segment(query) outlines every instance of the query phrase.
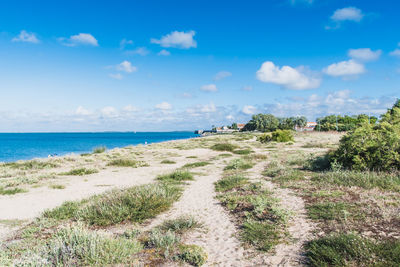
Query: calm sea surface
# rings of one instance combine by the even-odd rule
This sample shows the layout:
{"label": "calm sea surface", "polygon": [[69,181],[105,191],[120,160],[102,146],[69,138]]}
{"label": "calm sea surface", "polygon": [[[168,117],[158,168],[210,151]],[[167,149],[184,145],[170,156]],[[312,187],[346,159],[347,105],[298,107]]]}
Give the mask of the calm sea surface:
{"label": "calm sea surface", "polygon": [[91,152],[95,147],[104,146],[109,149],[124,146],[158,142],[196,137],[199,136],[191,132],[139,132],[135,133],[131,132],[105,132],[103,133],[0,133],[0,162],[6,162],[31,159],[39,157],[46,157],[51,154],[64,155],[70,153],[84,153]]}

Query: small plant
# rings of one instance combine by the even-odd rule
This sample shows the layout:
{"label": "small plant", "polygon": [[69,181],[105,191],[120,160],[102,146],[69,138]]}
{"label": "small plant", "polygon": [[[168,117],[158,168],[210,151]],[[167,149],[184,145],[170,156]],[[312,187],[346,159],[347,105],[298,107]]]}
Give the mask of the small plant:
{"label": "small plant", "polygon": [[249,169],[253,167],[253,163],[249,161],[242,159],[234,159],[223,169],[228,170],[244,170]]}
{"label": "small plant", "polygon": [[171,160],[165,159],[166,160],[162,160],[161,163],[162,164],[176,164],[176,162]]}
{"label": "small plant", "polygon": [[191,216],[183,216],[178,218],[165,221],[164,220],[163,224],[158,228],[164,231],[171,231],[175,233],[182,234],[187,231],[201,226],[201,224],[195,220],[195,218]]}
{"label": "small plant", "polygon": [[159,175],[157,178],[157,180],[161,181],[172,182],[180,182],[185,181],[194,180],[193,175],[193,174],[187,171],[181,170],[177,170],[173,172],[172,173],[163,175]]}
{"label": "small plant", "polygon": [[148,164],[142,161],[139,161],[131,159],[116,159],[111,161],[106,165],[110,166],[125,167],[130,167],[135,168],[139,167],[148,166]]}
{"label": "small plant", "polygon": [[233,153],[241,155],[250,155],[248,154],[252,153],[254,152],[250,149],[236,149],[238,150],[234,150]]}
{"label": "small plant", "polygon": [[206,263],[208,256],[204,249],[198,246],[194,245],[180,245],[179,247],[179,251],[178,255],[179,259],[190,264],[194,266],[201,266]]}
{"label": "small plant", "polygon": [[58,184],[55,184],[48,186],[53,189],[65,189],[66,188],[65,185]]}
{"label": "small plant", "polygon": [[19,193],[23,193],[27,192],[27,190],[15,187],[16,188],[11,188],[5,189],[2,187],[0,187],[0,195],[13,195]]}
{"label": "small plant", "polygon": [[14,162],[10,163],[6,163],[3,165],[14,169],[27,170],[37,169],[54,168],[58,167],[58,165],[52,162],[50,162],[46,161],[46,162],[35,160],[30,160],[32,161]]}
{"label": "small plant", "polygon": [[182,168],[191,168],[202,167],[210,164],[209,162],[201,161],[202,162],[189,163],[184,165]]}
{"label": "small plant", "polygon": [[61,173],[61,175],[65,175],[78,176],[88,175],[91,174],[98,173],[98,170],[94,169],[79,168],[77,169],[73,169],[67,172]]}
{"label": "small plant", "polygon": [[173,250],[174,246],[180,242],[180,237],[173,232],[171,231],[164,232],[156,228],[151,231],[147,245],[148,247],[152,247],[156,248],[161,249],[163,254],[165,258],[170,258],[172,250]]}
{"label": "small plant", "polygon": [[237,147],[238,146],[228,143],[219,143],[214,145],[210,148],[213,150],[220,151],[226,151],[233,152]]}
{"label": "small plant", "polygon": [[248,179],[242,175],[241,174],[237,174],[235,175],[229,176],[222,179],[221,179],[215,183],[215,187],[217,192],[222,192],[230,190],[234,188],[242,185],[248,182]]}
{"label": "small plant", "polygon": [[98,147],[97,147],[93,149],[93,154],[98,154],[102,153],[106,151],[106,147],[102,146]]}

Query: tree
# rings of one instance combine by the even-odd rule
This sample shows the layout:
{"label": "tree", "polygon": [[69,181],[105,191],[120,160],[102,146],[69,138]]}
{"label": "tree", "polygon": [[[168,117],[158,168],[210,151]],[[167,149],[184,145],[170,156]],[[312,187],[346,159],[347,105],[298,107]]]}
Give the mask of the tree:
{"label": "tree", "polygon": [[267,132],[274,131],[278,128],[279,124],[279,121],[274,115],[270,114],[256,114],[258,115],[253,115],[251,120],[245,125],[244,130],[249,131],[260,130],[258,131]]}
{"label": "tree", "polygon": [[231,129],[238,130],[238,128],[237,123],[232,123],[231,128]]}

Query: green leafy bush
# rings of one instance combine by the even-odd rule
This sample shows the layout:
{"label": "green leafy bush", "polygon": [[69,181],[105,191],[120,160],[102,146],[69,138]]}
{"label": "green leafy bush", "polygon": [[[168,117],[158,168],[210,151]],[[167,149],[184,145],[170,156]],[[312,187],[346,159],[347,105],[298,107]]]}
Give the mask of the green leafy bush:
{"label": "green leafy bush", "polygon": [[277,142],[287,142],[292,141],[293,143],[294,139],[293,134],[291,130],[276,130],[276,131],[269,133],[264,134],[260,136],[259,136],[257,140],[263,143],[274,141]]}

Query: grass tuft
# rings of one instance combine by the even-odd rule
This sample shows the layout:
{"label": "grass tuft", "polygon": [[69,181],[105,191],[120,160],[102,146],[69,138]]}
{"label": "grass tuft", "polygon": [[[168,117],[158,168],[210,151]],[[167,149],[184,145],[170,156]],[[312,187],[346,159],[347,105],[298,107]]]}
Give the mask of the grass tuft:
{"label": "grass tuft", "polygon": [[202,161],[200,162],[188,163],[183,166],[182,168],[192,168],[201,167],[211,164],[208,162]]}
{"label": "grass tuft", "polygon": [[178,182],[194,180],[193,175],[193,174],[187,171],[181,170],[177,170],[173,172],[172,173],[163,175],[159,175],[157,178],[157,180],[161,181],[170,182]]}
{"label": "grass tuft", "polygon": [[244,170],[252,168],[255,165],[250,161],[242,159],[234,159],[223,169],[226,170]]}
{"label": "grass tuft", "polygon": [[233,152],[237,147],[238,146],[228,143],[219,143],[214,145],[210,148],[213,150],[218,151],[226,151]]}
{"label": "grass tuft", "polygon": [[135,168],[139,167],[148,166],[148,164],[142,161],[139,161],[131,159],[116,159],[111,161],[106,165],[110,166],[125,167],[130,167]]}
{"label": "grass tuft", "polygon": [[79,176],[87,175],[91,174],[98,173],[98,170],[94,169],[79,168],[77,169],[73,169],[67,172],[61,173],[61,175]]}
{"label": "grass tuft", "polygon": [[217,192],[224,192],[230,190],[231,190],[234,188],[245,184],[248,183],[248,179],[242,175],[240,174],[235,174],[237,175],[232,175],[221,179],[215,183],[215,188]]}
{"label": "grass tuft", "polygon": [[28,192],[27,190],[15,187],[16,188],[9,188],[5,189],[2,187],[0,187],[0,195],[13,195],[15,194]]}
{"label": "grass tuft", "polygon": [[176,162],[171,160],[165,159],[166,160],[162,160],[161,163],[162,164],[176,164]]}
{"label": "grass tuft", "polygon": [[102,146],[94,148],[92,153],[94,154],[98,154],[102,153],[106,151],[106,147]]}

